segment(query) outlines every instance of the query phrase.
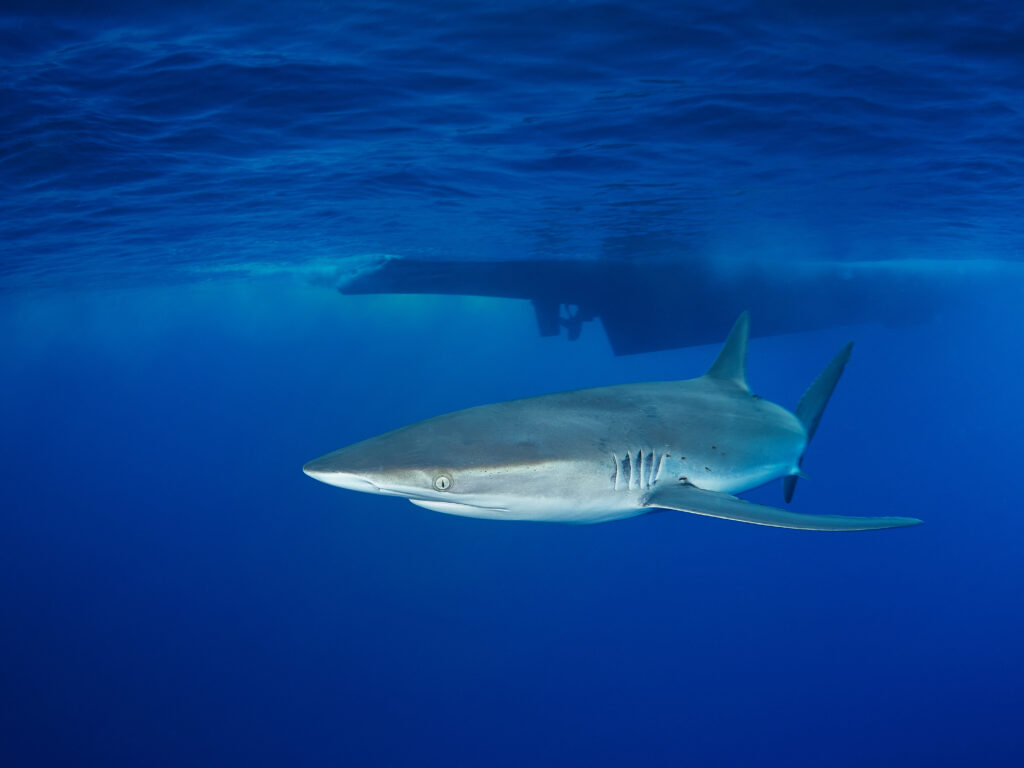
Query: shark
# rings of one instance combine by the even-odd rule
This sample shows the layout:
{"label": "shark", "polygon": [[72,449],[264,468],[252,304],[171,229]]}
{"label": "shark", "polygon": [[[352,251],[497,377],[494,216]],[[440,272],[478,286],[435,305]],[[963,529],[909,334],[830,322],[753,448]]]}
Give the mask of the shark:
{"label": "shark", "polygon": [[850,357],[852,342],[843,347],[808,388],[792,412],[751,392],[746,379],[746,351],[749,334],[749,312],[741,313],[716,359],[704,375],[694,379],[623,384],[548,394],[473,407],[433,417],[359,442],[307,462],[302,469],[310,477],[336,487],[377,495],[402,497],[416,505],[439,512],[476,518],[571,523],[602,523],[660,510],[671,510],[765,526],[820,531],[860,531],[912,526],[923,522],[913,517],[828,515],[797,512],[742,499],[736,495],[781,477],[786,503],[792,499],[807,446],[815,434],[823,412]]}

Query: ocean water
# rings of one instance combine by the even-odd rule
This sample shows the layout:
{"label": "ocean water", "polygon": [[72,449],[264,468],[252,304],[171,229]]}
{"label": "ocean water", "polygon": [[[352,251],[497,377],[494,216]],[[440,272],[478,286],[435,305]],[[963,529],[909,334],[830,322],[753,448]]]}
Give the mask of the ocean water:
{"label": "ocean water", "polygon": [[[716,352],[704,346],[616,358],[594,328],[575,341],[538,337],[530,303],[468,297],[339,296],[336,279],[369,254],[442,260],[744,258],[785,261],[1023,260],[1024,14],[1015,3],[563,2],[177,3],[162,7],[114,2],[10,2],[0,5],[0,756],[3,765],[559,765],[1014,766],[1024,764],[1020,467],[1023,456],[1021,283],[1011,278],[913,325],[858,324],[753,340],[747,372],[755,391],[790,408],[832,354],[851,338],[857,349],[808,453],[794,511],[920,516],[921,527],[853,535],[767,529],[668,512],[593,527],[506,523],[454,517],[317,484],[299,471],[308,458],[421,418],[472,405],[570,388],[700,375]],[[781,504],[779,482],[745,496]]]}

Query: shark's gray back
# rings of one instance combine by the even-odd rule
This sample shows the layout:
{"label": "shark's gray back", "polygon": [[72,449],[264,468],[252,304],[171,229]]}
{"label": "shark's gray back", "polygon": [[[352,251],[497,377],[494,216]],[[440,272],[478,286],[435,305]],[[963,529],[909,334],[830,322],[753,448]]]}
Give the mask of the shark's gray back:
{"label": "shark's gray back", "polygon": [[[612,456],[632,451],[676,452],[719,465],[752,460],[764,452],[764,443],[781,440],[797,445],[805,439],[803,427],[791,413],[730,383],[703,377],[684,381],[650,382],[562,392],[486,405],[442,415],[394,432],[417,429],[431,438],[418,443],[434,452],[443,448],[454,468],[486,465],[503,466],[554,461],[609,461]],[[391,459],[417,465],[429,457],[412,454]]]}

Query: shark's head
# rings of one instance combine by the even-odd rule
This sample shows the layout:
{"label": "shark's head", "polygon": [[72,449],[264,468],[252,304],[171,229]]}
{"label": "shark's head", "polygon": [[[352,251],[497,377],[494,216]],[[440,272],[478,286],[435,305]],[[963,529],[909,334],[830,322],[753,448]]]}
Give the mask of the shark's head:
{"label": "shark's head", "polygon": [[412,457],[421,451],[411,450],[416,446],[409,436],[398,437],[390,433],[348,446],[307,462],[302,468],[306,474],[325,483],[350,490],[418,498],[431,498],[437,494],[454,492],[454,482],[450,470],[438,463],[411,461]]}
{"label": "shark's head", "polygon": [[415,504],[439,511],[482,517],[503,517],[510,497],[529,487],[540,461],[536,445],[528,439],[520,439],[497,427],[485,407],[448,414],[414,424],[349,446],[317,458],[305,464],[302,470],[308,475],[325,483],[350,490],[405,497]]}

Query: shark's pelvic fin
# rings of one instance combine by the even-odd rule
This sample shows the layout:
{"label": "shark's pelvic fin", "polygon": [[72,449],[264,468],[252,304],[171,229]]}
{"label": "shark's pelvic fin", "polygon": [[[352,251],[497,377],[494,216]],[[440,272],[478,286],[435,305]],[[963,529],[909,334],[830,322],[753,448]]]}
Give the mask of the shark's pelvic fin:
{"label": "shark's pelvic fin", "polygon": [[[841,349],[803,394],[794,412],[807,431],[807,443],[809,444],[815,433],[824,410],[850,357],[854,342],[849,342]],[[800,473],[783,478],[784,497],[787,503],[792,499]]]}
{"label": "shark's pelvic fin", "polygon": [[691,485],[671,485],[654,489],[643,501],[645,507],[672,509],[702,515],[761,525],[797,529],[825,531],[850,531],[883,529],[916,525],[922,523],[920,519],[904,517],[866,517],[800,514],[773,507],[753,503],[725,493],[704,490]]}
{"label": "shark's pelvic fin", "polygon": [[748,388],[745,375],[746,352],[749,333],[749,312],[743,311],[735,322],[731,331],[717,358],[705,375],[707,377],[731,382],[746,390]]}

